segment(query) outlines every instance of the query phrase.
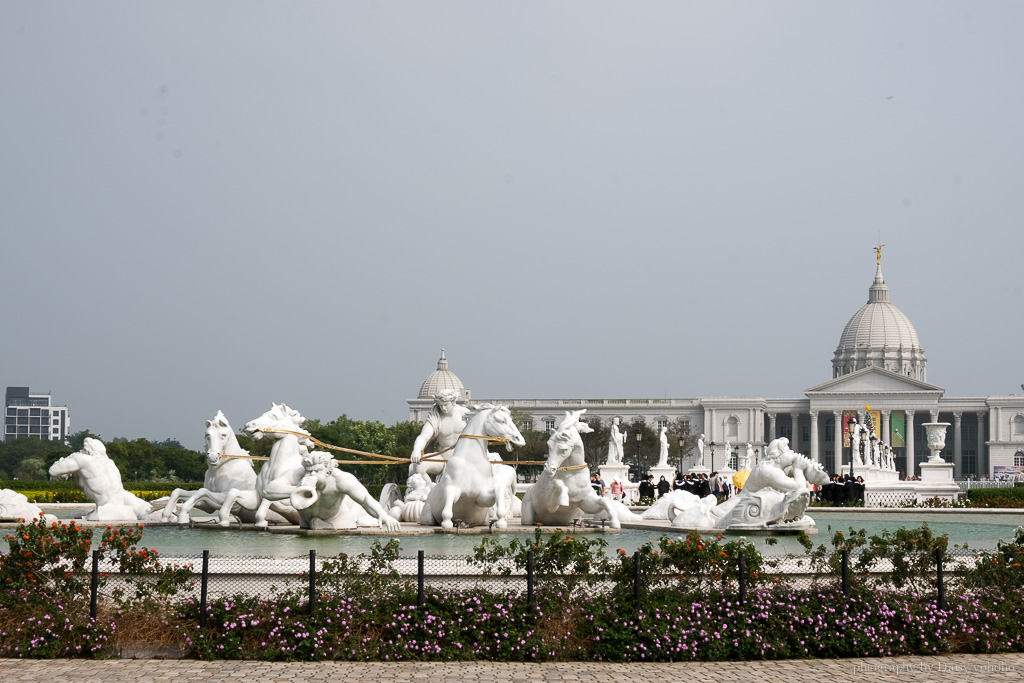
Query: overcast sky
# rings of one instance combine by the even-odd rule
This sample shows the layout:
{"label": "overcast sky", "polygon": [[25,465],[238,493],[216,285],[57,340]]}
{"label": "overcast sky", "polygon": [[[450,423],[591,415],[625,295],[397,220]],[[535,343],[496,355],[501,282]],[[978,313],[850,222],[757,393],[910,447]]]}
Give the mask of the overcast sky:
{"label": "overcast sky", "polygon": [[72,427],[114,437],[174,438],[198,448],[204,421],[221,408],[236,428],[281,401],[315,418],[407,420],[407,405],[446,347],[451,368],[478,397],[680,398],[708,396],[800,397],[804,389],[831,378],[831,359],[846,321],[867,299],[879,242],[892,301],[913,321],[928,359],[928,379],[954,397],[1020,393],[1024,325],[1022,180],[1024,176],[1024,4],[1017,2],[439,2],[1,2],[0,7],[0,268],[4,302],[0,382],[48,393],[71,410]]}

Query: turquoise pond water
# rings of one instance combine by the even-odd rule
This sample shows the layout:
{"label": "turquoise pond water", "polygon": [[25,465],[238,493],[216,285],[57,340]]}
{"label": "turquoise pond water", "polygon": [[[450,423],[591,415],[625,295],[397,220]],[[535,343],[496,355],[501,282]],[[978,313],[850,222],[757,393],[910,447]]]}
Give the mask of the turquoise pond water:
{"label": "turquoise pond water", "polygon": [[[378,536],[314,536],[232,529],[165,526],[151,526],[145,529],[142,545],[159,550],[162,556],[187,557],[200,556],[205,548],[214,556],[297,557],[307,555],[310,549],[315,549],[318,555],[355,554],[367,551]],[[809,513],[817,521],[818,533],[811,537],[815,544],[828,544],[835,531],[864,528],[869,534],[906,527],[917,527],[927,522],[936,535],[948,534],[951,544],[968,544],[971,549],[994,549],[999,539],[1012,540],[1017,526],[1024,524],[1024,513],[953,513],[921,510],[853,513],[846,511],[826,512],[811,509]],[[415,555],[421,548],[428,555],[467,555],[481,541],[478,535],[431,534],[401,537],[402,555]],[[656,540],[663,534],[680,535],[670,529],[664,532],[626,529],[619,533],[593,534],[589,538],[605,538],[610,555],[620,548],[630,552],[648,541]],[[760,535],[746,537],[767,554],[803,553],[794,537],[779,537],[776,545],[770,547]],[[511,540],[509,535],[501,535],[503,541]],[[101,532],[95,531],[97,541]],[[6,542],[0,545],[6,551]]]}

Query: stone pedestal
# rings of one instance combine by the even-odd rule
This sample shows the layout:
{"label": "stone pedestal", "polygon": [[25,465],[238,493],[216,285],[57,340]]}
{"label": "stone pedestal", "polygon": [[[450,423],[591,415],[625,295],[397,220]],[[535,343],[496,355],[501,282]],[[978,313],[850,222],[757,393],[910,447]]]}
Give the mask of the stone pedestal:
{"label": "stone pedestal", "polygon": [[954,465],[940,460],[939,462],[924,462],[920,464],[920,479],[916,484],[917,499],[918,503],[931,498],[939,498],[943,500],[956,501],[961,491],[953,478],[953,471]]}
{"label": "stone pedestal", "polygon": [[655,484],[659,481],[661,476],[664,476],[667,481],[674,482],[676,471],[673,467],[652,467],[647,474],[653,475]]}

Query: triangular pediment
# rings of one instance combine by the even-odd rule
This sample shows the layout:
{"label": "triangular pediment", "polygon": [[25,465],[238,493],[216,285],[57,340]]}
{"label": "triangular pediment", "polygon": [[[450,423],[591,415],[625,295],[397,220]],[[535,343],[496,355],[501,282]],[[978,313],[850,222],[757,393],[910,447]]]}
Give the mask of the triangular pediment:
{"label": "triangular pediment", "polygon": [[879,394],[904,394],[909,393],[943,395],[945,389],[878,367],[870,366],[828,381],[805,390],[805,395],[854,394],[864,395]]}

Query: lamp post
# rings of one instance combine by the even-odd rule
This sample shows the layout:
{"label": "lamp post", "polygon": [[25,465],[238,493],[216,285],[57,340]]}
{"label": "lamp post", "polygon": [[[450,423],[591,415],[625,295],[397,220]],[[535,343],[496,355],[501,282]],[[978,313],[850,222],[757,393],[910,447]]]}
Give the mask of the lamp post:
{"label": "lamp post", "polygon": [[683,450],[685,442],[684,438],[681,434],[678,438],[679,454],[679,471],[681,474],[684,467],[684,454]]}
{"label": "lamp post", "polygon": [[733,450],[732,459],[728,464],[728,469],[732,469],[735,470],[738,465],[738,456],[739,450],[738,446],[734,446]]}
{"label": "lamp post", "polygon": [[708,445],[710,449],[711,459],[710,458],[711,466],[711,472],[715,472],[714,463],[714,458],[715,444],[712,440]]}
{"label": "lamp post", "polygon": [[635,428],[634,436],[636,441],[637,449],[636,459],[637,463],[637,477],[640,477],[647,472],[642,471],[641,456],[641,450],[642,430],[638,422]]}
{"label": "lamp post", "polygon": [[755,456],[754,461],[755,462],[751,464],[752,467],[756,465],[759,461],[759,448],[755,448],[754,451]]}

